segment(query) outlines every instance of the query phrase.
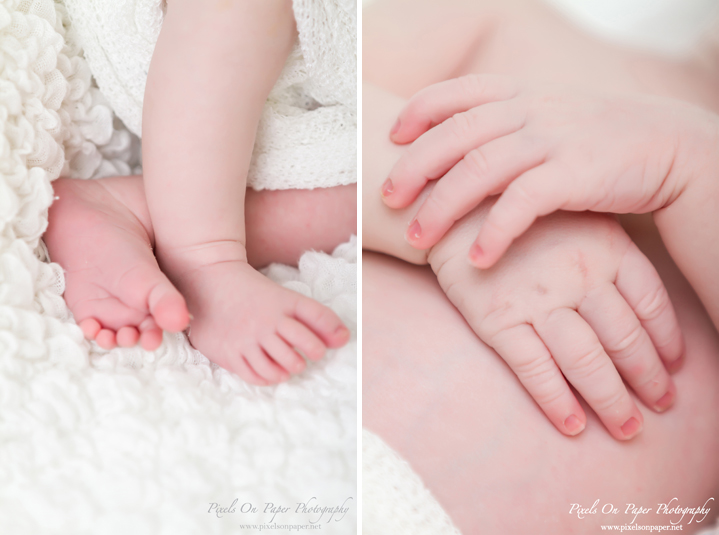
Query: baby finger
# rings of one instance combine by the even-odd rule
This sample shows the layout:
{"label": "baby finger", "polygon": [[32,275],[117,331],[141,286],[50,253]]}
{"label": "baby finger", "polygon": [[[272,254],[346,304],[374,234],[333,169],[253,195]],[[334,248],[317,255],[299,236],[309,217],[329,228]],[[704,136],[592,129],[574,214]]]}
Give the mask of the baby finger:
{"label": "baby finger", "polygon": [[510,181],[526,170],[540,164],[544,157],[542,150],[520,131],[494,140],[470,152],[441,178],[422,205],[408,228],[407,239],[410,244],[419,249],[426,249],[436,244],[453,224],[482,202],[486,197],[500,191]]}
{"label": "baby finger", "polygon": [[672,380],[659,357],[649,337],[631,308],[613,284],[607,283],[588,293],[579,308],[579,312],[594,330],[603,346],[620,373],[646,405],[661,413],[670,407],[674,400],[676,390]]}
{"label": "baby finger", "polygon": [[390,135],[393,142],[401,144],[412,142],[425,132],[456,114],[491,102],[510,99],[518,93],[518,84],[508,77],[488,74],[472,74],[431,85],[415,94],[400,113]]}
{"label": "baby finger", "polygon": [[586,426],[586,416],[548,350],[531,325],[522,324],[500,332],[492,338],[493,349],[508,363],[524,386],[552,423],[561,433],[571,436],[578,435]]}
{"label": "baby finger", "polygon": [[673,307],[663,283],[653,265],[633,242],[622,260],[617,274],[616,287],[633,310],[651,339],[659,355],[664,362],[668,370],[672,372],[679,368],[683,359],[684,349],[684,339]]}
{"label": "baby finger", "polygon": [[554,164],[548,162],[529,170],[510,183],[489,212],[469,253],[470,262],[481,269],[489,268],[504,254],[514,240],[525,232],[538,217],[549,214],[565,206],[569,197],[569,191],[561,181],[562,171]]}
{"label": "baby finger", "polygon": [[617,370],[592,329],[576,311],[568,308],[561,308],[550,313],[546,320],[534,326],[536,330],[567,379],[577,390],[598,415],[612,436],[619,440],[628,440],[637,435],[642,429],[643,417],[628,393]]}
{"label": "baby finger", "polygon": [[400,159],[396,162],[382,188],[382,193],[385,204],[391,208],[404,208],[413,202],[429,180],[433,180],[442,176],[472,150],[492,140],[508,135],[521,129],[524,123],[524,110],[512,101],[501,101],[492,103],[457,114],[425,133],[409,146]]}

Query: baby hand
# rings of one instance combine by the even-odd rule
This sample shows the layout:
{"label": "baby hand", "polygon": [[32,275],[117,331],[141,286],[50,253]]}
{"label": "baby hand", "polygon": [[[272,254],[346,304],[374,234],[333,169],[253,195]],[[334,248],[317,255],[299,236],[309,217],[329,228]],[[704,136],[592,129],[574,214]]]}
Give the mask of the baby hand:
{"label": "baby hand", "polygon": [[407,240],[421,250],[434,245],[454,223],[489,195],[504,192],[488,215],[470,251],[470,259],[477,267],[489,267],[499,259],[514,239],[526,231],[537,217],[559,210],[612,212],[617,213],[646,213],[669,205],[681,194],[690,178],[698,173],[714,149],[718,135],[713,116],[687,104],[650,96],[589,96],[553,87],[531,89],[502,76],[472,75],[436,84],[417,93],[402,111],[390,137],[399,144],[414,141],[390,173],[383,187],[384,203],[393,208],[408,207],[429,180],[441,178],[408,227]]}
{"label": "baby hand", "polygon": [[466,250],[488,209],[482,205],[456,224],[429,252],[429,261],[444,291],[478,336],[504,359],[555,427],[565,435],[576,435],[585,428],[586,416],[567,382],[573,385],[616,439],[627,440],[640,432],[644,420],[641,413],[628,393],[622,377],[647,406],[659,412],[667,409],[675,399],[675,387],[667,371],[673,371],[680,365],[684,348],[682,336],[668,295],[653,266],[612,217],[600,214],[559,212],[538,220],[502,259],[490,269],[477,270],[466,261]]}

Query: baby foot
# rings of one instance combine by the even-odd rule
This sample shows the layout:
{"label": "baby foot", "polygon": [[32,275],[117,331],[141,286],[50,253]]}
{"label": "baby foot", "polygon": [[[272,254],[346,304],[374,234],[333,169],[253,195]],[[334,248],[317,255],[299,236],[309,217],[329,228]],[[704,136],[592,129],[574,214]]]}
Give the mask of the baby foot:
{"label": "baby foot", "polygon": [[247,262],[244,248],[238,242],[222,241],[163,253],[162,266],[186,298],[193,315],[189,336],[191,343],[213,362],[236,373],[250,384],[263,385],[284,381],[305,368],[305,361],[299,352],[312,361],[321,360],[327,348],[341,347],[349,340],[350,332],[331,310],[315,301],[278,285],[255,270]]}
{"label": "baby foot", "polygon": [[119,177],[99,180],[58,179],[54,184],[55,194],[59,197],[50,209],[48,229],[43,237],[52,259],[64,268],[66,285],[64,298],[87,339],[95,340],[102,348],[130,347],[139,343],[146,350],[156,350],[162,342],[162,330],[179,333],[189,324],[189,314],[183,297],[161,271],[154,256],[152,230],[142,194],[142,187],[126,187],[140,177]]}

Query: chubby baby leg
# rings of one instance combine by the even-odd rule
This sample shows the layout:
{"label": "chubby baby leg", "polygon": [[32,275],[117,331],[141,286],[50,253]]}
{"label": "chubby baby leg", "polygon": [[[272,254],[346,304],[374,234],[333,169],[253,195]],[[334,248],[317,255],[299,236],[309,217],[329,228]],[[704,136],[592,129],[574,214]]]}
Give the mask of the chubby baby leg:
{"label": "chubby baby leg", "polygon": [[[132,346],[138,342],[148,350],[156,349],[161,342],[162,330],[180,331],[188,327],[189,317],[185,300],[161,271],[153,254],[154,232],[147,209],[142,176],[109,178],[92,181],[61,179],[53,183],[58,199],[49,210],[50,225],[44,237],[52,260],[61,264],[67,273],[65,297],[72,312],[88,338],[96,340],[101,347]],[[355,209],[354,185],[323,190],[268,192],[248,192],[247,209],[250,232],[249,262],[257,268],[272,262],[294,263],[301,253],[299,247],[329,252],[355,232],[354,223],[349,217],[323,232],[317,220],[334,218],[337,212],[350,213]],[[287,213],[293,213],[294,226],[280,224]]]}
{"label": "chubby baby leg", "polygon": [[274,262],[292,265],[296,265],[301,255],[306,251],[312,250],[330,253],[338,245],[347,241],[349,237],[357,232],[357,184],[350,185],[306,190],[247,191],[245,210],[247,223],[247,253],[249,264],[258,269]]}
{"label": "chubby baby leg", "polygon": [[143,112],[143,161],[147,202],[156,238],[156,256],[163,271],[183,295],[194,318],[188,336],[195,347],[214,362],[236,372],[248,382],[263,384],[278,382],[301,370],[305,363],[295,348],[311,359],[320,359],[326,348],[342,346],[350,334],[331,310],[297,293],[278,286],[258,272],[248,263],[245,226],[245,186],[255,137],[263,106],[297,38],[291,0],[241,2],[174,0],[169,4],[149,70]]}

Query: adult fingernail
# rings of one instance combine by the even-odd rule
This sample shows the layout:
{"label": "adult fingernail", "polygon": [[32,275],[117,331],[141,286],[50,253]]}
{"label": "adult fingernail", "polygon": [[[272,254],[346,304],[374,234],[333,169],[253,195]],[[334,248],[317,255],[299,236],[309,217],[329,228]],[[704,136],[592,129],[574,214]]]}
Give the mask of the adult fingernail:
{"label": "adult fingernail", "polygon": [[381,189],[383,197],[384,196],[388,196],[394,192],[394,188],[391,179],[388,178],[383,184]]}
{"label": "adult fingernail", "polygon": [[416,240],[420,238],[422,230],[420,225],[415,218],[410,225],[407,232],[407,236],[409,240]]}
{"label": "adult fingernail", "polygon": [[565,420],[564,424],[565,428],[570,435],[575,435],[584,429],[584,425],[578,417],[572,414]]}
{"label": "adult fingernail", "polygon": [[670,391],[662,396],[655,404],[654,407],[658,412],[662,412],[666,410],[673,404],[674,400],[674,393]]}
{"label": "adult fingernail", "polygon": [[632,417],[626,421],[621,427],[622,432],[626,438],[630,438],[637,434],[641,429],[641,424],[636,418]]}
{"label": "adult fingernail", "polygon": [[397,119],[397,120],[394,124],[390,132],[390,136],[394,136],[399,130],[401,126],[401,122],[400,119]]}

